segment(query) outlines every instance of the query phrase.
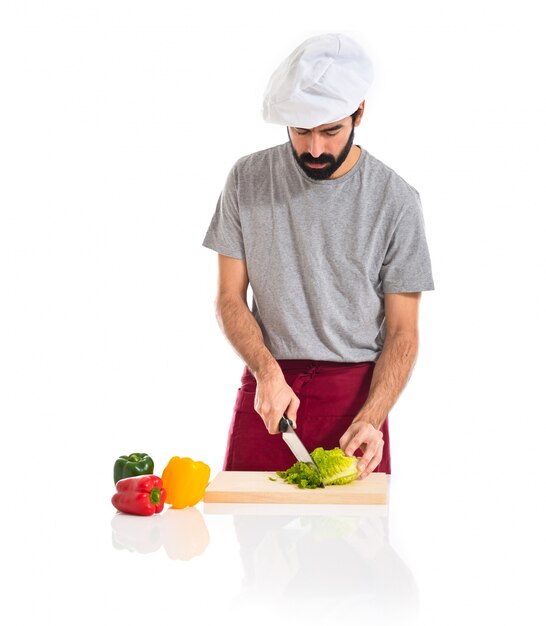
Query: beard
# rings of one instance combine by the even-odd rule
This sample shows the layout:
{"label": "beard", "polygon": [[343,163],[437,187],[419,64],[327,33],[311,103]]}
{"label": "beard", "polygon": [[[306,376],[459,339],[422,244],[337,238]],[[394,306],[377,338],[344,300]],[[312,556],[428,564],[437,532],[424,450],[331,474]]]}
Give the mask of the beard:
{"label": "beard", "polygon": [[[293,154],[298,164],[308,176],[316,180],[324,180],[330,178],[335,171],[343,164],[349,153],[353,144],[355,128],[354,123],[350,135],[346,144],[337,158],[328,153],[322,153],[319,157],[315,158],[308,152],[298,155],[295,150],[289,136]],[[328,164],[319,169],[308,167],[308,163],[317,164]]]}

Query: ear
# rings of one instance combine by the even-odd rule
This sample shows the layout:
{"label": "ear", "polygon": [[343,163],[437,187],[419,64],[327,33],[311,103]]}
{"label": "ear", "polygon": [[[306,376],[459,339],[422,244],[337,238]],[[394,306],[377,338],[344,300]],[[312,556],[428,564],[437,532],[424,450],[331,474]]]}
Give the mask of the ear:
{"label": "ear", "polygon": [[354,125],[355,127],[360,125],[363,116],[365,105],[365,100],[363,100],[360,104],[358,108],[358,113],[355,119]]}

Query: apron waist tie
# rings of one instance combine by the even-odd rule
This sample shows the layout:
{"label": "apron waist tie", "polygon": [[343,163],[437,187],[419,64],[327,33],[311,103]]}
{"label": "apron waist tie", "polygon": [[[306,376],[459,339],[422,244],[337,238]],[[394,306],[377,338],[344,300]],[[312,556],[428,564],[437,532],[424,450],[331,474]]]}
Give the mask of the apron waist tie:
{"label": "apron waist tie", "polygon": [[313,379],[317,370],[317,366],[312,366],[310,369],[297,375],[292,384],[292,388],[294,393],[298,394],[301,389],[305,384]]}

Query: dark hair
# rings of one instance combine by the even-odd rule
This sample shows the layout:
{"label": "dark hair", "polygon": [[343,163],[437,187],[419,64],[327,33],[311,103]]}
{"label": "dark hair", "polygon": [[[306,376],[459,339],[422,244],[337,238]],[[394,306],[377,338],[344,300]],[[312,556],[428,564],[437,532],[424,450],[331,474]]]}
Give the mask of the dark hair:
{"label": "dark hair", "polygon": [[351,116],[354,125],[355,120],[356,122],[356,118],[359,112],[359,109],[357,109]]}

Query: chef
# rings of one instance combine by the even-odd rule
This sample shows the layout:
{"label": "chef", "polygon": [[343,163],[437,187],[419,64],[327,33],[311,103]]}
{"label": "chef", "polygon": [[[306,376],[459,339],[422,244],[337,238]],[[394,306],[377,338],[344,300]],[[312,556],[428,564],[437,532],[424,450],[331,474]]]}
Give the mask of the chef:
{"label": "chef", "polygon": [[[418,308],[422,291],[434,289],[419,192],[394,171],[354,141],[354,135],[363,118],[366,95],[374,77],[370,58],[354,40],[342,34],[324,34],[307,39],[282,62],[270,79],[264,95],[263,112],[264,121],[287,127],[288,142],[240,158],[230,171],[202,245],[218,253],[217,319],[223,332],[245,364],[236,398],[226,449],[223,470],[270,471],[287,469],[297,460],[279,435],[279,419],[286,413],[307,449],[340,447],[349,455],[357,455],[361,479],[374,471],[391,473],[388,415],[410,377],[418,350]],[[249,285],[253,294],[251,307],[246,303]]]}

